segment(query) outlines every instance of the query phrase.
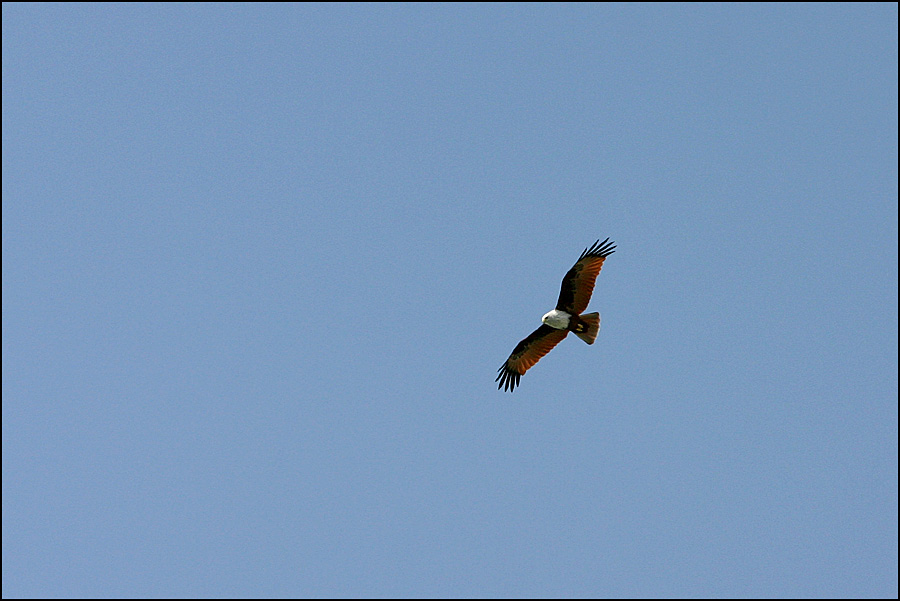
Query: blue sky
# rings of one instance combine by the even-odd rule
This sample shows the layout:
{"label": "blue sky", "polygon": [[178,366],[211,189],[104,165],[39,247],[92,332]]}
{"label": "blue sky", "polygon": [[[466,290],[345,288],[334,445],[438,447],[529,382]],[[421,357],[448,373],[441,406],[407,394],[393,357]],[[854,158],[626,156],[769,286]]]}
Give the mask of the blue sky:
{"label": "blue sky", "polygon": [[[897,597],[897,4],[709,5],[100,5],[3,3],[3,597],[258,596]],[[496,391],[495,370],[556,302],[561,278],[585,247],[608,236],[619,245],[598,279],[590,308],[604,315],[600,338],[592,347],[571,336],[524,376],[514,395]]]}

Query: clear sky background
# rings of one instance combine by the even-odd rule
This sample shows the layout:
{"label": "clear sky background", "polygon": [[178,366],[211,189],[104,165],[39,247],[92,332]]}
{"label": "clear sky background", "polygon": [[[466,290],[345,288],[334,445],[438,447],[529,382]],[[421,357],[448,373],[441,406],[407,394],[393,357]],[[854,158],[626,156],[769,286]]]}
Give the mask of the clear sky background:
{"label": "clear sky background", "polygon": [[[36,5],[2,4],[3,109],[3,596],[252,596],[897,597],[897,5]],[[515,394],[496,391],[495,370],[556,302],[562,276],[585,247],[608,236],[619,245],[598,279],[590,308],[604,315],[600,338],[590,348],[572,335],[524,376]]]}

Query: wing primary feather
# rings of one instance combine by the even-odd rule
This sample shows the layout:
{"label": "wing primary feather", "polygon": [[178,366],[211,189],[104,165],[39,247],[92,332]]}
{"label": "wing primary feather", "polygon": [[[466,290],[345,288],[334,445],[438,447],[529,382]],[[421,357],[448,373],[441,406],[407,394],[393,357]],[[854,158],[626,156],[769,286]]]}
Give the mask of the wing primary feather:
{"label": "wing primary feather", "polygon": [[596,256],[605,257],[615,251],[612,250],[616,245],[608,246],[609,238],[607,238],[601,243],[599,239],[589,247],[585,249],[578,259],[579,261],[589,256]]}

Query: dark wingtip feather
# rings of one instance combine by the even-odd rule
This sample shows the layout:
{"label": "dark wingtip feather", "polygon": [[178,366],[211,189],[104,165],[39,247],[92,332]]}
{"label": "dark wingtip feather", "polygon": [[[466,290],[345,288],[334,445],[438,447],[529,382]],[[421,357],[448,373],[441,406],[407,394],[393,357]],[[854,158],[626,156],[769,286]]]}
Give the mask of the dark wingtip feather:
{"label": "dark wingtip feather", "polygon": [[579,259],[580,260],[590,256],[605,257],[613,253],[616,246],[608,237],[602,242],[598,239],[594,244],[584,250]]}
{"label": "dark wingtip feather", "polygon": [[504,389],[504,390],[512,392],[515,387],[519,382],[520,374],[509,369],[505,362],[498,371],[500,372],[495,380],[495,382],[499,381],[498,390]]}
{"label": "dark wingtip feather", "polygon": [[590,256],[605,257],[613,253],[616,247],[615,243],[611,243],[609,238],[604,239],[601,243],[599,239],[589,247],[584,250],[578,259],[579,261]]}

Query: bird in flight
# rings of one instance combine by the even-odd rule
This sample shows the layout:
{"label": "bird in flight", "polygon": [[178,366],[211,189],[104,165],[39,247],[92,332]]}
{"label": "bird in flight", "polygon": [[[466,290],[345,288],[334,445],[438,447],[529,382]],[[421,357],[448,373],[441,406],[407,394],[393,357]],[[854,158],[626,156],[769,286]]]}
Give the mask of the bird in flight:
{"label": "bird in flight", "polygon": [[598,241],[584,251],[574,265],[566,274],[562,282],[561,291],[556,308],[542,316],[542,325],[519,343],[508,358],[499,369],[499,373],[495,381],[499,381],[498,389],[505,389],[512,392],[519,383],[521,376],[566,337],[570,330],[589,345],[594,343],[600,328],[600,316],[598,312],[585,314],[581,314],[588,306],[597,276],[600,272],[606,257],[613,253],[616,246],[607,239],[601,243]]}

